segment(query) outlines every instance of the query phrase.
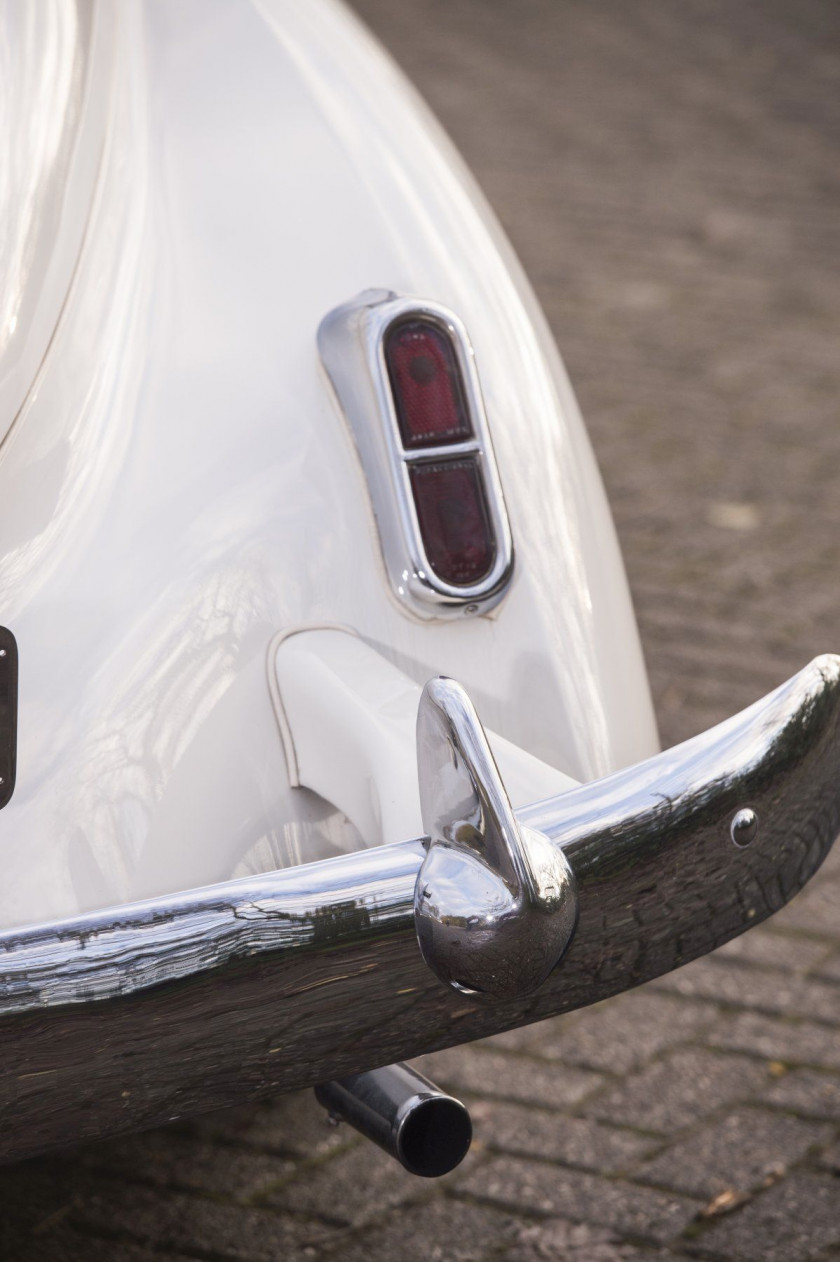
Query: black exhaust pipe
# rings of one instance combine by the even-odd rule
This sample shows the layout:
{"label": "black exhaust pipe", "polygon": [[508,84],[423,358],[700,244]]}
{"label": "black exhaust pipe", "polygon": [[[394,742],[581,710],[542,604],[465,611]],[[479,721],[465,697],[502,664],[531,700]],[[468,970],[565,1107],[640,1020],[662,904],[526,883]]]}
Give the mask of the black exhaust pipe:
{"label": "black exhaust pipe", "polygon": [[431,1082],[404,1064],[400,1063],[320,1085],[315,1088],[316,1098],[332,1117],[346,1121],[395,1158],[411,1173],[425,1177],[438,1177],[455,1168],[463,1159],[469,1149],[472,1137],[472,1127],[468,1110],[460,1101],[442,1092]]}

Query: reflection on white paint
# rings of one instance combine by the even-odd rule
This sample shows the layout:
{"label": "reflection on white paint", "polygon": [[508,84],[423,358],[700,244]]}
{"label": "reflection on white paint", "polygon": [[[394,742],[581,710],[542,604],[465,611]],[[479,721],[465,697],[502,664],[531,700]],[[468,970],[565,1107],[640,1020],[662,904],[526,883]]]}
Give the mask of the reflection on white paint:
{"label": "reflection on white paint", "polygon": [[0,0],[0,223],[0,443],[15,420],[55,332],[73,278],[91,208],[108,115],[107,100],[113,67],[113,15],[105,6],[95,14],[92,0]]}
{"label": "reflection on white paint", "polygon": [[85,50],[81,45],[76,7],[58,0],[42,0],[32,5],[6,0],[0,9],[0,153],[0,274],[0,357],[6,350],[25,298],[38,288],[28,282],[38,262],[38,238],[44,230],[43,220],[53,209],[49,202],[60,198],[66,162],[77,120]]}

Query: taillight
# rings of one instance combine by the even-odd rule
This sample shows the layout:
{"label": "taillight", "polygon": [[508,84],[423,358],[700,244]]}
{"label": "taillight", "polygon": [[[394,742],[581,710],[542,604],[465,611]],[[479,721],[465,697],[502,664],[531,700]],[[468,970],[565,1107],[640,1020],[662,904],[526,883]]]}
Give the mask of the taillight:
{"label": "taillight", "polygon": [[385,358],[403,446],[409,450],[433,446],[446,445],[468,439],[472,434],[463,386],[452,344],[443,330],[428,320],[411,319],[397,323],[388,330],[384,345]]}
{"label": "taillight", "polygon": [[423,617],[481,613],[493,607],[503,595],[512,574],[514,552],[470,341],[459,318],[437,303],[400,298],[382,291],[368,291],[328,315],[319,327],[318,346],[338,398],[350,422],[367,477],[389,577],[397,597]]}
{"label": "taillight", "polygon": [[393,404],[406,461],[420,535],[428,564],[435,576],[453,587],[473,587],[491,572],[497,551],[484,485],[479,468],[479,453],[428,462],[411,458],[412,452],[456,446],[461,450],[474,436],[455,345],[448,330],[438,322],[418,315],[394,322],[387,330],[382,344]]}

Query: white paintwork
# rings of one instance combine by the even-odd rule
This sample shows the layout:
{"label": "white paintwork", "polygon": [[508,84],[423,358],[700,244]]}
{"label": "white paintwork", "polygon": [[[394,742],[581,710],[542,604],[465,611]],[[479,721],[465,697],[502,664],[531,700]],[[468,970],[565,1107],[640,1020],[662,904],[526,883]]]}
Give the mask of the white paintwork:
{"label": "white paintwork", "polygon": [[[349,14],[325,0],[123,0],[96,8],[89,52],[72,56],[89,74],[81,99],[94,100],[92,63],[108,58],[104,151],[94,199],[84,181],[67,181],[54,237],[85,221],[84,243],[40,368],[28,358],[30,382],[22,408],[4,395],[0,452],[0,621],[14,631],[20,647],[19,760],[16,794],[0,815],[0,926],[40,921],[324,855],[347,844],[344,817],[312,794],[290,789],[266,676],[268,645],[283,628],[320,622],[347,624],[418,684],[441,672],[464,682],[486,724],[536,757],[583,781],[652,753],[657,738],[623,571],[594,462],[569,386],[518,266],[460,162],[394,67]],[[325,312],[370,286],[433,297],[460,313],[473,341],[518,557],[511,591],[492,617],[423,625],[396,608],[382,569],[367,492],[351,440],[318,369],[314,334]],[[71,22],[72,0],[57,0],[49,11]],[[27,283],[42,292],[37,268]]]}
{"label": "white paintwork", "polygon": [[[298,630],[279,636],[273,656],[277,689],[272,690],[291,784],[307,787],[342,810],[368,845],[423,835],[418,778],[416,735],[420,686],[357,636],[339,627]],[[577,787],[577,782],[491,731],[485,731],[512,806],[517,809]]]}
{"label": "white paintwork", "polygon": [[0,0],[0,303],[0,441],[4,437],[27,396],[56,327],[78,258],[92,202],[106,128],[108,95],[113,67],[113,14],[106,6],[94,25],[92,0],[72,4],[62,0]]}

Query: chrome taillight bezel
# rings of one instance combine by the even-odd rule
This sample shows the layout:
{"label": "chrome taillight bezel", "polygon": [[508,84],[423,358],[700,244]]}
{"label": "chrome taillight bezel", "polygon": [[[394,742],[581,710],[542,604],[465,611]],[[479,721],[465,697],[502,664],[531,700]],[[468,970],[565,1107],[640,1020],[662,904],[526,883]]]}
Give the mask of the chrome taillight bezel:
{"label": "chrome taillight bezel", "polygon": [[[342,412],[347,420],[367,479],[385,563],[393,591],[402,606],[421,618],[461,617],[487,612],[500,602],[511,580],[514,556],[510,528],[471,343],[463,322],[446,306],[431,300],[399,296],[387,290],[368,291],[326,315],[318,330],[318,350]],[[386,361],[385,342],[391,328],[411,317],[434,324],[444,332],[455,355],[473,432],[469,438],[434,446],[407,448],[403,443]],[[412,466],[467,458],[475,461],[483,486],[495,551],[491,568],[480,580],[469,585],[454,585],[436,574],[427,555],[410,480]]]}

